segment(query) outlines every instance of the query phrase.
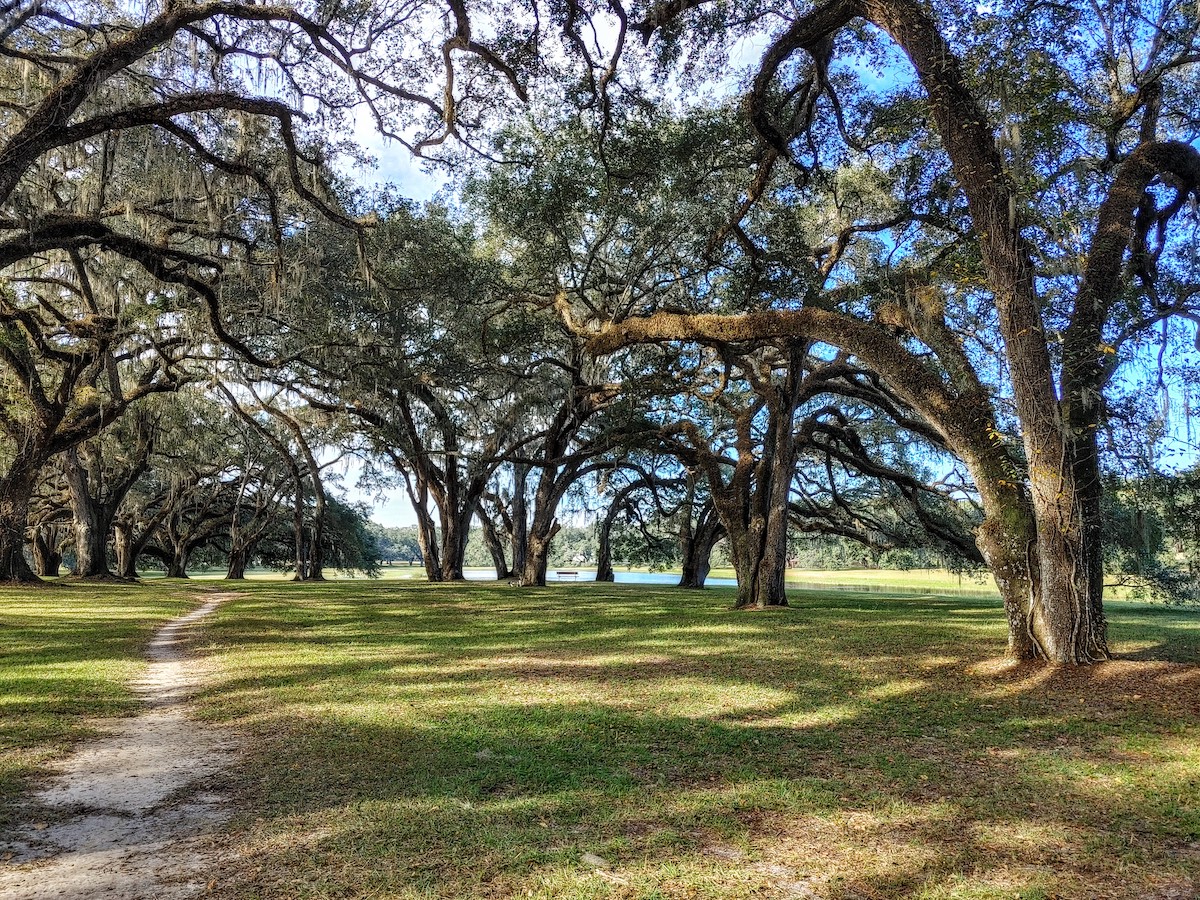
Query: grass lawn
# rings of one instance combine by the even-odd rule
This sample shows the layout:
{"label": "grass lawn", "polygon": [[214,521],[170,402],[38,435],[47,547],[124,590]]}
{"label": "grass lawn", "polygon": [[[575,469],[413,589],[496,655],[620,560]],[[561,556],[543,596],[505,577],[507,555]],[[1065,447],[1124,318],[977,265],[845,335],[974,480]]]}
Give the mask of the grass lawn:
{"label": "grass lawn", "polygon": [[[935,593],[999,596],[990,576],[985,573],[957,573],[942,569],[847,569],[827,570],[789,569],[786,578],[792,588],[817,588],[831,590],[860,588],[865,591]],[[380,567],[378,580],[425,581],[424,567],[400,564]],[[246,576],[252,581],[291,581],[292,574],[266,569],[249,569]],[[225,568],[192,571],[193,581],[224,580]],[[494,579],[494,570],[489,568],[468,568],[468,577],[489,580]],[[735,579],[734,569],[717,567],[710,572],[710,578]],[[570,567],[580,573],[576,581],[586,582],[594,579],[595,568]],[[348,576],[331,571],[326,576],[331,580],[365,580],[362,575]],[[142,579],[153,581],[162,578],[162,571],[148,571],[141,574]],[[649,573],[646,568],[628,569],[617,567],[617,573]],[[679,575],[677,570],[652,573],[664,576]],[[560,568],[552,566],[551,573]]]}
{"label": "grass lawn", "polygon": [[76,583],[0,589],[0,828],[11,822],[16,798],[51,757],[64,751],[71,743],[91,734],[94,719],[129,712],[136,706],[127,684],[143,669],[142,651],[155,627],[193,604],[188,593],[176,585],[148,587]]}
{"label": "grass lawn", "polygon": [[1111,606],[1113,644],[1124,660],[1078,671],[1003,665],[1003,615],[987,598],[796,592],[790,610],[732,613],[730,593],[574,583],[530,592],[504,586],[357,581],[318,586],[258,581],[222,609],[201,638],[214,678],[201,699],[203,717],[242,728],[249,749],[234,778],[242,809],[229,836],[235,859],[215,890],[229,898],[958,898],[1196,898],[1200,881],[1200,614],[1124,603]]}

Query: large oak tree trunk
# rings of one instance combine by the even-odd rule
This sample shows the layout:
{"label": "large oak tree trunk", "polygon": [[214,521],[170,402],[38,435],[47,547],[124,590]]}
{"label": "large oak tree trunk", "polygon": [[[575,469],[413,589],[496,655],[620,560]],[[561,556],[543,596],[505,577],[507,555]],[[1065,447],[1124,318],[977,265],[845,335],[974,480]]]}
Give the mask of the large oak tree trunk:
{"label": "large oak tree trunk", "polygon": [[505,549],[495,525],[482,509],[479,509],[479,516],[483,537],[495,568],[497,580],[504,580],[510,578],[512,573],[508,565]]}
{"label": "large oak tree trunk", "polygon": [[556,490],[555,478],[558,473],[545,468],[540,475],[535,495],[533,516],[529,526],[524,564],[519,573],[519,585],[527,587],[545,587],[549,554],[553,539],[561,527],[555,515],[559,494]]}
{"label": "large oak tree trunk", "polygon": [[[443,517],[443,527],[441,553],[441,581],[462,581],[465,577],[464,572],[467,537],[469,533],[469,523],[472,516],[472,511],[448,510],[449,514]],[[452,494],[457,499],[457,490]]]}
{"label": "large oak tree trunk", "polygon": [[427,509],[421,509],[416,511],[417,525],[417,538],[422,557],[423,565],[426,571],[427,580],[431,582],[440,582],[442,578],[442,569],[440,563],[436,526]]}
{"label": "large oak tree trunk", "polygon": [[67,450],[63,455],[63,471],[69,490],[69,497],[76,537],[76,574],[83,577],[111,576],[108,558],[108,545],[117,511],[137,480],[148,467],[151,445],[143,433],[134,447],[128,448],[131,463],[123,470],[106,475],[100,450],[84,444]]}
{"label": "large oak tree trunk", "polygon": [[1033,600],[1040,590],[1034,554],[1035,531],[1028,503],[1015,503],[1009,507],[990,513],[976,533],[976,543],[992,575],[1004,605],[1008,628],[1007,655],[1013,659],[1024,660],[1035,659],[1039,654],[1038,643],[1033,636],[1030,612]]}
{"label": "large oak tree trunk", "polygon": [[237,548],[231,552],[229,557],[226,576],[226,580],[244,580],[247,564],[247,551],[243,548]]}
{"label": "large oak tree trunk", "polygon": [[738,583],[737,608],[787,606],[785,584],[787,561],[788,507],[796,463],[796,449],[793,420],[799,396],[802,373],[797,352],[794,348],[786,382],[774,388],[768,403],[769,419],[760,457],[753,469],[753,477],[736,479],[717,498],[714,488],[714,500],[729,537]]}
{"label": "large oak tree trunk", "polygon": [[0,478],[0,582],[35,583],[39,581],[27,561],[25,555],[25,535],[30,501],[41,466],[39,461],[17,457],[11,465],[7,474]]}
{"label": "large oak tree trunk", "polygon": [[513,561],[512,566],[513,572],[520,574],[524,572],[528,551],[528,515],[526,494],[529,466],[519,463],[513,465],[514,481],[511,516],[511,537]]}
{"label": "large oak tree trunk", "polygon": [[1053,662],[1080,663],[1108,657],[1100,596],[1092,596],[1092,585],[1101,549],[1085,526],[1083,506],[1087,501],[1076,478],[1074,448],[1055,388],[1052,363],[1034,276],[1031,249],[1021,233],[1014,190],[1004,169],[986,113],[972,95],[960,65],[926,9],[908,0],[868,0],[861,9],[896,40],[908,55],[928,95],[930,112],[947,150],[968,203],[997,310],[1024,447],[1034,526],[1035,589],[1029,613],[1030,629],[1040,654]]}
{"label": "large oak tree trunk", "polygon": [[615,574],[612,563],[610,534],[611,528],[601,528],[598,538],[597,565],[594,581],[611,583],[615,582]]}
{"label": "large oak tree trunk", "polygon": [[62,554],[58,549],[50,528],[40,526],[34,529],[32,545],[34,566],[37,575],[43,577],[57,577],[60,573],[62,562]]}
{"label": "large oak tree trunk", "polygon": [[135,550],[133,532],[131,527],[121,522],[116,522],[114,526],[114,546],[118,576],[131,579],[136,578],[136,568],[137,554]]}
{"label": "large oak tree trunk", "polygon": [[545,587],[547,582],[548,557],[554,537],[560,529],[558,521],[552,521],[547,528],[536,522],[529,532],[527,552],[523,568],[519,574],[518,585],[525,587]]}
{"label": "large oak tree trunk", "polygon": [[710,503],[706,503],[696,523],[689,522],[682,534],[682,572],[679,587],[691,589],[703,589],[711,567],[711,558],[714,548],[723,535],[723,529]]}
{"label": "large oak tree trunk", "polygon": [[80,515],[81,510],[76,510],[75,526],[76,540],[76,558],[75,575],[83,577],[94,577],[110,575],[107,557],[107,540],[108,530],[102,523],[94,508],[89,508],[84,515]]}
{"label": "large oak tree trunk", "polygon": [[[726,526],[737,582],[736,608],[758,608],[788,606],[785,587],[786,563],[786,521],[782,529],[783,539],[779,540],[780,528],[776,525],[772,527],[765,518],[757,517],[743,527],[736,525],[732,531]],[[786,519],[786,512],[780,511],[779,516]]]}
{"label": "large oak tree trunk", "polygon": [[172,549],[171,555],[167,564],[166,577],[183,579],[188,577],[187,572],[187,568],[190,555],[190,549],[183,545],[175,545]]}
{"label": "large oak tree trunk", "polygon": [[76,538],[76,554],[75,575],[83,577],[111,576],[107,558],[107,546],[110,528],[110,515],[108,510],[92,496],[88,473],[78,456],[76,449],[72,448],[63,455],[64,464],[63,471],[67,482]]}

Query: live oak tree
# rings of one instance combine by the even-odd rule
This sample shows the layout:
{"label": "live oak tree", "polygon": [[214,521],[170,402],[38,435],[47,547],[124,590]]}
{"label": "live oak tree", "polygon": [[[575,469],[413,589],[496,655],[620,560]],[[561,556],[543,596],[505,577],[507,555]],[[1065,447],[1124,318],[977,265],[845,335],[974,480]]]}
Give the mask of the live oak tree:
{"label": "live oak tree", "polygon": [[291,324],[278,339],[281,353],[294,357],[288,365],[270,376],[296,386],[304,400],[318,409],[349,416],[376,456],[387,460],[405,488],[417,517],[422,555],[430,581],[461,580],[469,526],[505,453],[518,441],[513,428],[527,398],[537,391],[525,366],[532,333],[523,314],[510,315],[495,289],[494,263],[478,250],[471,228],[442,209],[415,210],[404,204],[382,204],[364,237],[361,257],[350,237],[325,230],[320,238],[307,234],[294,240],[296,259],[309,259],[310,274],[294,287],[286,314]]}
{"label": "live oak tree", "polygon": [[219,389],[234,416],[237,427],[230,429],[236,440],[230,445],[230,455],[239,455],[240,475],[229,524],[226,580],[242,580],[255,553],[270,532],[282,530],[282,510],[289,500],[300,516],[292,515],[295,572],[299,574],[306,568],[303,547],[304,472],[288,440],[270,416],[260,412],[257,417],[245,409],[226,384],[220,384]]}
{"label": "live oak tree", "polygon": [[64,451],[61,458],[62,471],[67,484],[75,534],[75,574],[82,577],[101,577],[111,575],[108,559],[108,546],[112,537],[115,518],[126,497],[150,466],[157,426],[153,413],[142,408],[135,408],[127,413],[101,437],[82,442]]}
{"label": "live oak tree", "polygon": [[129,395],[98,397],[88,394],[110,354],[126,353],[127,319],[87,283],[87,267],[134,267],[155,285],[134,296],[155,295],[161,329],[202,326],[201,341],[216,340],[248,359],[267,362],[238,330],[270,307],[275,291],[265,291],[256,307],[241,297],[236,313],[222,306],[226,284],[264,267],[271,276],[251,280],[276,286],[285,276],[278,251],[286,232],[311,215],[356,227],[334,204],[326,175],[332,151],[323,133],[359,105],[387,132],[411,149],[438,144],[459,131],[459,120],[496,105],[492,83],[508,85],[507,96],[522,97],[521,71],[472,36],[472,22],[462,3],[417,3],[403,15],[370,4],[331,10],[319,4],[256,5],[234,2],[119,4],[46,0],[9,9],[0,34],[0,325],[7,336],[5,366],[21,400],[4,414],[5,432],[17,450],[0,481],[0,579],[30,579],[21,551],[30,486],[49,457],[95,435],[142,392],[166,388],[170,378],[152,379]]}
{"label": "live oak tree", "polygon": [[[683,192],[663,188],[661,155],[679,161],[701,144],[700,131],[682,133],[680,140],[662,137],[658,129],[667,120],[648,108],[643,116],[625,116],[610,105],[613,143],[579,110],[550,109],[540,120],[514,123],[496,139],[500,149],[526,164],[483,168],[468,180],[464,192],[467,205],[484,222],[487,247],[505,262],[505,275],[513,301],[534,309],[552,309],[555,296],[566,294],[590,310],[624,308],[646,303],[649,297],[675,296],[699,268],[705,238],[690,219],[698,204],[673,203]],[[662,374],[629,357],[614,361],[587,359],[576,336],[558,326],[542,326],[541,346],[531,346],[527,366],[546,386],[533,392],[529,408],[541,421],[525,425],[529,449],[509,456],[511,509],[506,515],[519,583],[544,584],[546,555],[557,526],[557,505],[575,481],[615,465],[609,454],[625,446],[653,449],[658,422],[644,414],[651,396],[662,384]]]}
{"label": "live oak tree", "polygon": [[[827,192],[828,173],[849,158],[872,172],[892,201],[877,210],[846,202],[824,241],[792,261],[798,270],[809,256],[812,274],[797,306],[730,317],[663,312],[601,326],[591,349],[605,353],[636,342],[678,340],[724,344],[789,337],[826,342],[850,353],[923,417],[971,473],[985,513],[977,540],[1006,601],[1012,656],[1084,663],[1108,656],[1102,605],[1101,482],[1096,432],[1104,417],[1104,392],[1121,360],[1123,341],[1169,317],[1192,315],[1183,285],[1196,274],[1174,233],[1200,183],[1200,156],[1192,145],[1196,122],[1187,87],[1197,63],[1197,23],[1190,6],[1180,3],[1049,6],[1029,4],[953,25],[949,11],[906,0],[837,0],[799,10],[771,40],[748,95],[749,119],[763,142],[756,173],[721,236],[755,257],[756,207],[783,184],[798,199],[815,187]],[[689,11],[703,2],[654,7],[636,28],[648,42],[662,28],[674,41],[689,39]],[[845,266],[846,254],[866,235],[890,233],[892,246],[875,255],[875,269]],[[844,65],[855,58],[885,58],[891,47],[902,55],[894,79],[872,80]],[[1004,399],[1009,390],[1020,447],[1007,444]],[[996,339],[989,342],[977,325],[991,314]],[[1007,374],[994,377],[997,356]]]}
{"label": "live oak tree", "polygon": [[526,364],[538,387],[537,394],[528,394],[517,426],[518,446],[506,457],[520,473],[514,488],[512,508],[514,557],[522,561],[521,567],[513,566],[520,586],[545,586],[551,543],[561,527],[558,508],[570,490],[593,475],[613,468],[612,455],[644,434],[649,427],[636,404],[636,385],[619,378],[605,363],[598,363],[585,352],[580,341],[552,317],[542,316],[544,335],[540,348]]}
{"label": "live oak tree", "polygon": [[[141,313],[157,301],[153,294],[136,295],[137,281],[107,292],[89,275],[90,261],[78,252],[56,265],[23,265],[11,268],[5,284],[0,285],[0,375],[8,399],[0,410],[0,431],[7,446],[8,464],[0,479],[0,579],[29,582],[33,577],[23,557],[28,504],[40,474],[51,458],[95,437],[143,397],[177,388],[183,376],[177,367],[184,350],[173,336],[164,334]],[[79,504],[77,519],[86,530],[91,510],[81,467],[68,460]],[[103,567],[102,557],[93,557],[99,533],[84,542],[88,564]]]}
{"label": "live oak tree", "polygon": [[680,395],[664,397],[661,439],[664,447],[674,452],[684,464],[704,474],[710,496],[725,533],[738,582],[738,607],[787,605],[784,584],[788,522],[788,502],[797,461],[794,423],[799,406],[811,398],[804,396],[804,348],[790,348],[778,353],[769,348],[741,353],[732,348],[726,354],[698,353],[678,358]]}
{"label": "live oak tree", "polygon": [[[623,531],[630,539],[621,543],[632,544],[639,549],[633,556],[639,562],[662,558],[674,550],[673,541],[654,531],[654,526],[664,524],[678,509],[677,497],[682,493],[685,483],[682,467],[668,455],[648,452],[643,448],[632,447],[597,479],[597,490],[605,507],[595,524],[597,545],[595,581],[610,582],[615,580],[613,565],[613,544],[614,526],[618,526],[618,542]],[[631,554],[623,553],[622,558],[630,560]],[[645,436],[653,441],[652,434]]]}

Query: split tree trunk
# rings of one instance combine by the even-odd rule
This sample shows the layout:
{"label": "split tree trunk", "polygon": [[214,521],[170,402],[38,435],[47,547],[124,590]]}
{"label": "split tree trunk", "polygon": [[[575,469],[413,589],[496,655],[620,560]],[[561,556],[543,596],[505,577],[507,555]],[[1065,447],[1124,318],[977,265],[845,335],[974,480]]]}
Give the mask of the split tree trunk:
{"label": "split tree trunk", "polygon": [[759,517],[729,535],[731,554],[738,583],[736,609],[782,607],[788,605],[785,587],[786,563],[786,511],[779,511],[775,517],[785,519],[782,530],[777,526],[771,527],[766,519]]}
{"label": "split tree trunk", "polygon": [[494,565],[497,580],[504,580],[510,578],[512,573],[509,568],[505,551],[498,532],[492,520],[480,509],[478,514],[484,540]]}
{"label": "split tree trunk", "polygon": [[519,585],[523,587],[545,587],[547,582],[548,558],[553,539],[562,526],[553,517],[549,523],[538,522],[537,517],[529,531],[527,550],[523,568],[519,574]]}
{"label": "split tree trunk", "polygon": [[678,587],[692,589],[703,589],[711,567],[711,555],[716,545],[723,535],[723,529],[710,502],[702,510],[698,522],[694,526],[690,523],[683,535],[682,546],[682,573]]}
{"label": "split tree trunk", "polygon": [[88,475],[74,447],[64,454],[64,473],[68,484],[71,509],[74,519],[76,554],[75,575],[82,577],[95,577],[111,575],[107,558],[107,548],[111,516],[103,503],[97,502],[91,493]]}
{"label": "split tree trunk", "polygon": [[171,556],[167,564],[166,577],[183,579],[188,578],[187,571],[188,562],[190,557],[190,549],[182,546],[176,546],[172,548]]}
{"label": "split tree trunk", "polygon": [[62,562],[62,555],[46,533],[47,529],[43,527],[38,527],[34,529],[32,546],[35,572],[40,577],[57,577],[60,573]]}
{"label": "split tree trunk", "polygon": [[971,92],[962,69],[928,11],[914,3],[891,0],[868,0],[861,10],[904,48],[931,100],[929,108],[967,200],[996,307],[1026,459],[1034,533],[1033,553],[1027,566],[1033,590],[1029,629],[1038,653],[1054,663],[1083,663],[1108,657],[1101,596],[1092,588],[1102,548],[1084,521],[1089,487],[1078,482],[1074,447],[1054,383],[1054,372],[1035,279],[1032,250],[1022,235],[1013,188],[1004,168],[987,115]]}
{"label": "split tree trunk", "polygon": [[230,553],[225,580],[244,580],[247,564],[247,551],[244,549],[236,549]]}
{"label": "split tree trunk", "polygon": [[[441,565],[442,575],[441,580],[449,582],[464,580],[466,542],[469,531],[469,522],[473,515],[473,509],[466,511],[450,508],[443,517],[443,527],[441,551]],[[457,503],[457,490],[451,494],[453,498],[447,502]]]}

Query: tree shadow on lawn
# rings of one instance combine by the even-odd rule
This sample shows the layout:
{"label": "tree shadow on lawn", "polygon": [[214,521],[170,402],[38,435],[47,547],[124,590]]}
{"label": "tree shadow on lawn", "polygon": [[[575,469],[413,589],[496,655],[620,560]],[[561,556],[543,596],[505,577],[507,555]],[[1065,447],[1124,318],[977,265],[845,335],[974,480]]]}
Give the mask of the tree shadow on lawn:
{"label": "tree shadow on lawn", "polygon": [[[251,596],[238,604],[238,616],[252,616],[256,607],[267,612],[262,623],[287,642],[296,628],[319,630],[341,625],[347,633],[315,636],[314,642],[335,643],[353,637],[362,645],[394,645],[395,628],[377,626],[403,620],[410,637],[458,647],[471,640],[481,649],[524,646],[532,636],[542,643],[584,644],[623,635],[600,633],[600,626],[641,631],[656,625],[676,627],[686,619],[693,629],[705,623],[730,633],[773,632],[780,627],[798,628],[817,640],[834,628],[849,632],[832,635],[838,641],[860,637],[869,653],[881,650],[873,631],[883,627],[899,651],[927,652],[938,643],[958,644],[959,639],[989,642],[996,656],[1003,652],[1003,611],[995,598],[802,590],[789,591],[791,607],[762,613],[730,611],[734,595],[731,589],[712,589],[699,593],[645,586],[584,583],[552,586],[534,593],[477,582],[441,584],[378,582],[335,582],[323,584],[315,598],[307,584],[250,582],[246,586]],[[1200,663],[1200,611],[1115,601],[1108,605],[1113,644],[1119,656]],[[279,607],[288,607],[287,630],[280,630]],[[935,634],[945,626],[954,627],[952,635]],[[1125,644],[1137,644],[1138,650],[1126,651]]]}
{"label": "tree shadow on lawn", "polygon": [[[411,889],[448,897],[523,895],[541,884],[576,885],[546,896],[575,896],[594,875],[579,861],[586,851],[605,857],[640,894],[715,878],[734,895],[741,888],[807,877],[819,897],[906,896],[937,887],[982,887],[1004,870],[1000,888],[1044,886],[1058,896],[1151,896],[1159,886],[1188,883],[1194,871],[1195,814],[1179,806],[1197,798],[1194,770],[1165,772],[1157,754],[1121,759],[1106,751],[1107,740],[1061,739],[1063,732],[1050,719],[998,731],[986,751],[950,732],[937,738],[895,734],[894,724],[912,714],[920,696],[879,704],[840,724],[801,729],[625,713],[583,705],[483,708],[418,727],[326,715],[272,720],[273,739],[257,746],[243,790],[253,812],[271,817],[246,838],[262,874],[285,875],[280,897],[309,880],[348,877],[363,892]],[[246,886],[268,887],[245,871]],[[1119,874],[1121,890],[1104,893]]]}
{"label": "tree shadow on lawn", "polygon": [[[1002,665],[970,648],[981,607],[958,598],[939,602],[935,617],[908,607],[885,622],[865,620],[854,603],[754,617],[690,607],[682,623],[671,607],[642,609],[618,592],[625,609],[579,609],[569,622],[539,620],[562,599],[486,607],[486,618],[444,613],[427,603],[380,630],[388,615],[377,609],[289,610],[307,629],[264,607],[257,619],[228,608],[213,638],[271,660],[265,671],[233,672],[210,689],[210,716],[240,716],[254,735],[240,784],[247,814],[239,840],[248,862],[235,873],[232,896],[359,895],[474,897],[816,896],[830,898],[927,896],[1192,897],[1200,859],[1200,752],[1196,744],[1200,667],[1124,662],[1080,670]],[[304,662],[308,629],[349,658]],[[611,860],[611,871],[580,862],[585,852]]]}

